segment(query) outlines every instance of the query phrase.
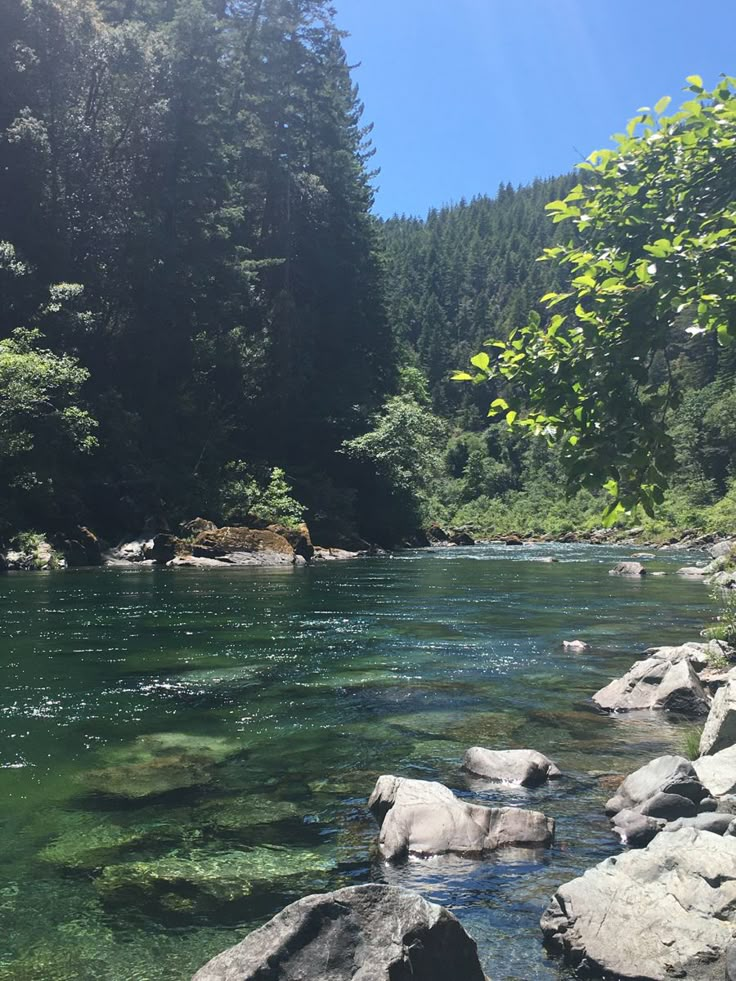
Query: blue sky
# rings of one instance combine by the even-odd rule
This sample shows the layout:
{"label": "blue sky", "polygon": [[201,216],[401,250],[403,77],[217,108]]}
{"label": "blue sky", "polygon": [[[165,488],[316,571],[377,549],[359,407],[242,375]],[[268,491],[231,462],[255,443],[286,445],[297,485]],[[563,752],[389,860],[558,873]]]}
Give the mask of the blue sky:
{"label": "blue sky", "polygon": [[495,194],[500,182],[526,183],[535,177],[562,174],[594,149],[608,144],[611,134],[621,130],[640,105],[652,105],[664,94],[679,102],[686,75],[697,73],[711,86],[722,72],[736,75],[736,4],[731,0],[709,7],[678,0],[350,0],[336,0],[338,25],[352,34],[345,42],[351,63],[362,62],[354,75],[366,106],[366,121],[375,122],[376,163],[381,169],[376,210],[383,215],[402,213],[424,215],[428,209],[481,193]]}

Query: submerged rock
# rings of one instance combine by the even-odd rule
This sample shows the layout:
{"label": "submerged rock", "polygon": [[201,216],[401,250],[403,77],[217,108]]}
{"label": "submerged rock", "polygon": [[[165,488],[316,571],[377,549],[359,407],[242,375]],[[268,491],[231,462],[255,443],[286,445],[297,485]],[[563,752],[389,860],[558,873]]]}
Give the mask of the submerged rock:
{"label": "submerged rock", "polygon": [[568,640],[563,641],[563,649],[577,653],[582,653],[588,651],[590,648],[590,644],[578,639]]}
{"label": "submerged rock", "polygon": [[694,981],[721,981],[725,975],[726,956],[736,923],[736,839],[690,828],[683,828],[670,834],[659,834],[647,848],[610,858],[559,889],[541,920],[546,947],[561,953],[580,973],[609,978],[635,979],[639,981],[669,981],[673,978],[690,978]]}
{"label": "submerged rock", "polygon": [[184,856],[177,854],[146,862],[133,862],[108,866],[94,882],[98,892],[108,902],[152,910],[165,915],[207,915],[229,905],[238,903],[257,890],[266,891],[287,881],[303,877],[313,882],[315,876],[331,872],[335,866],[334,858],[316,851],[275,846],[260,846],[248,850],[211,852],[203,850],[195,850]]}
{"label": "submerged rock", "polygon": [[269,978],[285,981],[400,981],[485,981],[475,943],[449,911],[403,889],[377,884],[350,887],[326,894],[309,896],[287,907],[264,926],[250,934],[244,941],[215,957],[195,974],[192,981],[254,981]]}
{"label": "submerged rock", "polygon": [[79,777],[87,789],[98,793],[135,799],[206,784],[212,781],[214,766],[229,757],[243,750],[242,745],[232,740],[221,737],[196,736],[183,733],[158,733],[140,736],[130,745],[112,750],[106,754],[112,765],[84,773]]}
{"label": "submerged rock", "polygon": [[262,795],[252,794],[247,796],[210,801],[198,808],[193,814],[196,825],[205,825],[223,831],[235,833],[248,830],[256,826],[273,824],[281,821],[302,819],[303,811],[292,801],[274,800]]}
{"label": "submerged rock", "polygon": [[510,847],[537,849],[548,847],[553,841],[555,821],[539,812],[510,807],[486,807],[461,801],[443,784],[381,775],[367,804],[380,826],[379,849],[387,861],[400,861],[410,856],[428,857],[450,853],[470,857],[480,857],[499,848]]}
{"label": "submerged rock", "polygon": [[644,660],[637,661],[623,677],[616,679],[593,695],[593,701],[601,708],[610,712],[625,712],[639,710],[665,710],[690,717],[700,717],[708,714],[710,703],[708,694],[701,683],[688,656],[675,661],[665,657],[653,656]]}
{"label": "submerged rock", "polygon": [[169,822],[133,823],[121,825],[81,811],[64,831],[40,851],[38,857],[44,862],[64,868],[80,871],[91,871],[119,860],[125,852],[153,843],[174,842],[181,836],[181,828]]}
{"label": "submerged rock", "polygon": [[646,575],[647,569],[639,562],[620,562],[613,569],[609,570],[609,575],[628,577],[641,577]]}
{"label": "submerged rock", "polygon": [[556,765],[543,754],[530,750],[517,750],[495,751],[473,746],[464,755],[463,768],[467,771],[491,781],[531,787],[538,786],[550,779],[559,779],[563,775]]}

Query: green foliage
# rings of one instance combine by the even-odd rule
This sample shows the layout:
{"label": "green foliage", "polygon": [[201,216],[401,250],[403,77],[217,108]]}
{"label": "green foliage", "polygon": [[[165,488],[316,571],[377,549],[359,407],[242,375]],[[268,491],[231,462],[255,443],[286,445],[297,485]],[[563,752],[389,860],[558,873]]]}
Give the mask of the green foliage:
{"label": "green foliage", "polygon": [[[645,108],[628,126],[626,134],[617,137],[618,149],[595,152],[582,166],[582,181],[563,198],[546,206],[557,222],[571,222],[576,232],[573,240],[546,249],[544,257],[564,272],[565,285],[544,295],[525,325],[488,344],[489,350],[473,359],[472,379],[504,381],[506,398],[495,401],[490,411],[560,446],[570,488],[604,486],[612,499],[606,514],[610,524],[639,503],[648,515],[663,502],[666,482],[676,463],[672,440],[666,428],[669,414],[682,395],[671,367],[671,345],[679,339],[713,335],[723,344],[736,337],[736,290],[732,273],[736,254],[736,211],[733,200],[733,175],[736,162],[736,80],[725,77],[712,93],[704,90],[698,78],[689,79],[692,96],[672,117]],[[664,359],[665,377],[660,379],[653,370],[658,355]]]}
{"label": "green foliage", "polygon": [[226,523],[233,525],[241,524],[252,516],[269,523],[280,524],[290,527],[297,527],[304,519],[305,508],[292,495],[292,489],[287,481],[285,471],[278,467],[271,469],[269,473],[257,473],[243,461],[235,461],[226,467],[226,478],[222,487],[222,515]]}
{"label": "green foliage", "polygon": [[736,648],[736,590],[730,589],[715,589],[712,597],[719,607],[717,623],[703,631],[705,635],[710,639],[722,641]]}
{"label": "green foliage", "polygon": [[[379,229],[371,211],[370,138],[328,0],[41,0],[7,0],[0,8],[0,225],[19,252],[0,245],[0,340],[18,325],[38,326],[30,314],[43,310],[45,346],[68,375],[72,359],[89,372],[84,394],[98,423],[99,450],[83,464],[69,460],[52,490],[59,522],[64,513],[116,534],[161,514],[174,521],[216,508],[224,467],[238,457],[283,464],[288,472],[327,478],[348,492],[351,473],[339,446],[368,427],[370,418],[396,386],[396,358],[385,309]],[[64,419],[82,438],[84,422],[69,406]],[[291,508],[274,487],[275,510]],[[79,283],[84,284],[84,310],[79,308]],[[33,522],[45,520],[33,504]]]}
{"label": "green foliage", "polygon": [[683,730],[681,738],[681,747],[682,755],[689,760],[696,760],[700,755],[700,743],[703,727],[693,726]]}

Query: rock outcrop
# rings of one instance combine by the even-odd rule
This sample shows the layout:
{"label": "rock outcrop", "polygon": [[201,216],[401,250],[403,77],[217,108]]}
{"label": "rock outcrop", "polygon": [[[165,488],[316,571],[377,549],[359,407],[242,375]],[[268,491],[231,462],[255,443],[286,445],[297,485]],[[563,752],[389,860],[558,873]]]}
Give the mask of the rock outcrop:
{"label": "rock outcrop", "polygon": [[406,890],[377,884],[349,887],[330,893],[309,896],[292,904],[240,943],[218,955],[196,973],[192,981],[265,981],[266,977],[281,981],[420,981],[485,981],[475,944],[452,913]]}
{"label": "rock outcrop", "polygon": [[692,763],[699,779],[707,789],[712,796],[718,798],[723,796],[736,794],[736,744],[714,754],[702,756]]}
{"label": "rock outcrop", "polygon": [[673,978],[687,978],[696,981],[723,981],[726,969],[726,959],[736,923],[736,838],[684,827],[672,834],[659,834],[647,848],[610,858],[559,889],[540,921],[546,946],[564,956],[581,974],[641,981],[669,981]]}
{"label": "rock outcrop", "polygon": [[726,683],[717,691],[704,727],[699,746],[701,756],[706,755],[713,755],[736,744],[736,671],[730,671]]}
{"label": "rock outcrop", "polygon": [[626,675],[613,681],[594,695],[593,700],[598,707],[610,712],[625,712],[637,710],[665,710],[690,717],[699,717],[707,715],[710,707],[710,699],[695,670],[691,658],[684,656],[675,659],[657,654],[635,663]]}
{"label": "rock outcrop", "polygon": [[410,856],[429,857],[448,853],[471,857],[479,857],[503,847],[517,847],[535,849],[549,847],[554,837],[554,820],[539,812],[511,807],[486,807],[459,800],[447,787],[435,782],[414,780],[393,776],[380,776],[367,804],[380,826],[379,848],[386,861],[400,861]]}
{"label": "rock outcrop", "polygon": [[532,787],[538,786],[550,779],[559,779],[562,775],[556,764],[542,754],[532,750],[516,750],[496,751],[478,747],[473,747],[465,752],[463,767],[468,772],[489,781]]}

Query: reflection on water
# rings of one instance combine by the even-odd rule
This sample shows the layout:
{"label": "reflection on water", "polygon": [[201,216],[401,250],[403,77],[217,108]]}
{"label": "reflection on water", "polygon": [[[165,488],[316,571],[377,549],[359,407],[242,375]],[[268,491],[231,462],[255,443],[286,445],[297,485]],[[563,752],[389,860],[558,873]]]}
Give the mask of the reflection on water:
{"label": "reflection on water", "polygon": [[[541,951],[538,918],[555,886],[617,850],[601,808],[616,777],[654,755],[681,746],[682,728],[662,717],[608,718],[595,714],[588,697],[650,644],[692,640],[709,612],[703,585],[669,576],[631,581],[606,575],[622,550],[574,546],[488,547],[403,552],[399,556],[303,569],[194,571],[114,570],[57,574],[15,574],[1,579],[0,855],[5,873],[0,889],[0,981],[184,981],[200,964],[299,895],[347,884],[382,880],[408,886],[453,909],[477,939],[486,970],[497,981],[563,978],[565,973]],[[364,806],[377,776],[387,772],[444,782],[461,796],[481,803],[531,806],[557,818],[557,843],[544,854],[506,850],[481,863],[449,857],[388,868],[376,858],[376,828]],[[476,743],[493,748],[531,747],[552,757],[565,773],[564,779],[531,791],[470,780],[459,767],[465,749]],[[592,645],[584,655],[563,651],[562,641],[578,636]],[[671,572],[684,562],[681,555],[653,560],[653,568]],[[535,561],[553,553],[559,564]]]}

